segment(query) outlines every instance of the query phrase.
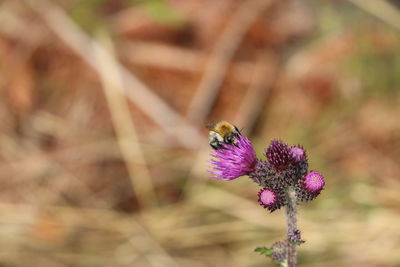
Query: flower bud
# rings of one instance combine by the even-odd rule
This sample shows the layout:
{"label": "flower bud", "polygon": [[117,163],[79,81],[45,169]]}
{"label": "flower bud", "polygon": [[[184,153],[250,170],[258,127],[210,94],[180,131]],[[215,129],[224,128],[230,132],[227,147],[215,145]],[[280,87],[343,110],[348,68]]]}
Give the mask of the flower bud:
{"label": "flower bud", "polygon": [[285,203],[284,199],[280,195],[279,193],[271,189],[267,188],[264,188],[259,191],[258,196],[258,201],[260,205],[269,210],[272,212],[284,205]]}
{"label": "flower bud", "polygon": [[279,263],[285,261],[287,256],[287,246],[285,242],[278,241],[280,242],[275,242],[272,246],[271,250],[272,252],[272,258],[274,261]]}
{"label": "flower bud", "polygon": [[307,201],[311,200],[315,198],[319,195],[323,188],[325,184],[324,178],[323,175],[316,171],[311,171],[304,177],[302,179],[296,188],[296,193],[298,200],[303,201]]}
{"label": "flower bud", "polygon": [[290,151],[289,147],[285,144],[278,140],[273,140],[270,146],[266,149],[265,154],[270,164],[271,164],[277,168],[280,169],[284,168],[290,161],[291,159]]}
{"label": "flower bud", "polygon": [[306,155],[305,151],[302,147],[298,146],[294,146],[290,148],[290,154],[293,159],[296,163],[300,163],[302,161],[306,159]]}
{"label": "flower bud", "polygon": [[306,190],[312,193],[319,193],[323,188],[325,184],[323,175],[316,171],[310,171],[304,178],[304,185]]}

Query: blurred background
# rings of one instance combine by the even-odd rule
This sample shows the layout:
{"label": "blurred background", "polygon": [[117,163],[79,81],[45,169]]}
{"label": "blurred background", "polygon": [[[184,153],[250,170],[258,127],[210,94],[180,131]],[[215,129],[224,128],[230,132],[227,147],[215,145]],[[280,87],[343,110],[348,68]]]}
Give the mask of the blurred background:
{"label": "blurred background", "polygon": [[257,186],[246,177],[227,182],[214,181],[207,172],[210,150],[204,125],[210,121],[227,120],[242,128],[252,141],[260,157],[272,138],[279,138],[290,144],[302,144],[307,150],[311,168],[325,174],[326,188],[315,201],[301,204],[299,210],[299,227],[306,242],[299,249],[300,266],[400,266],[400,14],[397,1],[369,0],[327,1],[277,0],[50,0],[2,0],[0,7],[0,266],[158,266],[238,266],[274,266],[270,260],[252,251],[257,246],[268,246],[286,236],[285,213],[283,209],[270,214],[257,204]]}

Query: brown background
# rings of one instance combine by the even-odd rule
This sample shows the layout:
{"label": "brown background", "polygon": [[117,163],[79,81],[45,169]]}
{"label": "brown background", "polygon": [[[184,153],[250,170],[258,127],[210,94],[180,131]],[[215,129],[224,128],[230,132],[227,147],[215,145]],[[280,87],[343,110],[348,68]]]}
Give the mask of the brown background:
{"label": "brown background", "polygon": [[7,266],[240,266],[273,266],[270,260],[252,251],[257,246],[269,245],[285,237],[285,221],[283,209],[270,214],[257,204],[257,186],[245,177],[229,182],[219,182],[208,177],[207,121],[224,119],[232,122],[251,138],[259,157],[272,138],[279,138],[290,144],[302,144],[307,150],[311,168],[325,174],[326,188],[315,201],[300,205],[299,225],[306,243],[299,248],[300,266],[400,266],[400,260],[400,96],[400,14],[394,2],[377,1],[223,0],[148,0],[136,1],[86,0],[22,1],[8,0],[0,2],[0,266]]}

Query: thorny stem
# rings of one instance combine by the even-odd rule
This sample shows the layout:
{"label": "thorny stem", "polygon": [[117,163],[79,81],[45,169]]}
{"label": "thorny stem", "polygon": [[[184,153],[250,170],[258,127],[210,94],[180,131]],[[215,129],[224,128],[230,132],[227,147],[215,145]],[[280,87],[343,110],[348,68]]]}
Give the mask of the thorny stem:
{"label": "thorny stem", "polygon": [[287,259],[288,267],[295,267],[297,262],[297,256],[296,245],[297,247],[296,241],[292,239],[296,235],[297,229],[297,208],[296,193],[293,188],[289,187],[287,193],[288,202],[286,210],[287,212],[287,220],[288,224],[287,241],[288,246],[287,249]]}

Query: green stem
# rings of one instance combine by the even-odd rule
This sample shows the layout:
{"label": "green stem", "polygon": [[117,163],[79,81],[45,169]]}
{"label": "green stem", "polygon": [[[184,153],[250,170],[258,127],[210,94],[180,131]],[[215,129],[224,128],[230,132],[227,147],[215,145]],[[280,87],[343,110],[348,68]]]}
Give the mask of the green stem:
{"label": "green stem", "polygon": [[295,241],[294,243],[293,236],[297,230],[297,205],[296,194],[293,188],[289,188],[287,192],[287,197],[288,201],[286,210],[287,214],[287,221],[288,225],[287,240],[288,248],[287,253],[287,257],[288,267],[295,267],[297,262],[297,254],[296,247],[297,245]]}

